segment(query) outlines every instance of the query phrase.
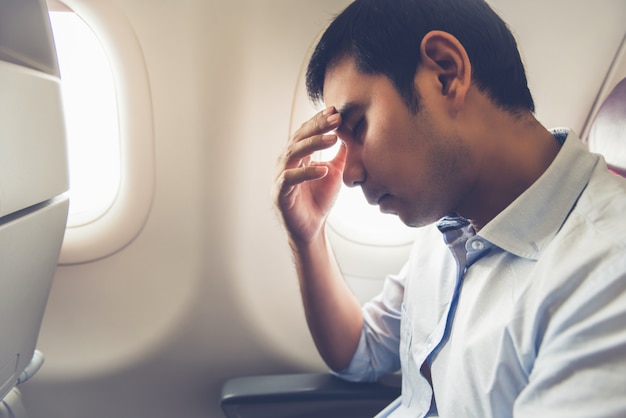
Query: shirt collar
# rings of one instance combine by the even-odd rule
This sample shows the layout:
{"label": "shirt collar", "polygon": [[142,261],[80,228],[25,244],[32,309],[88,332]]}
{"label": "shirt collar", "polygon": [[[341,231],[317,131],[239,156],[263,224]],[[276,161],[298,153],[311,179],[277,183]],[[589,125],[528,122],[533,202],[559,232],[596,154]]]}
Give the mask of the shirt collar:
{"label": "shirt collar", "polygon": [[[598,160],[598,156],[589,153],[576,135],[570,131],[554,161],[537,181],[504,210],[479,231],[478,235],[504,250],[521,257],[537,260],[543,250],[556,234],[566,219],[589,180],[592,172]],[[553,131],[556,139],[563,135],[563,130]]]}

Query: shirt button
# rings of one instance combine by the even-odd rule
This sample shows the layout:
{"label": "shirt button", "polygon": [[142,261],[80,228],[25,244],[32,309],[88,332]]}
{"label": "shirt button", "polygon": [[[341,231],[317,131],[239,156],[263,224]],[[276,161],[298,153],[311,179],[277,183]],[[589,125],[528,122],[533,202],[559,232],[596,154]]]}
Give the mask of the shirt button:
{"label": "shirt button", "polygon": [[471,247],[473,250],[478,251],[482,250],[485,248],[485,244],[481,241],[479,240],[475,240],[471,242]]}

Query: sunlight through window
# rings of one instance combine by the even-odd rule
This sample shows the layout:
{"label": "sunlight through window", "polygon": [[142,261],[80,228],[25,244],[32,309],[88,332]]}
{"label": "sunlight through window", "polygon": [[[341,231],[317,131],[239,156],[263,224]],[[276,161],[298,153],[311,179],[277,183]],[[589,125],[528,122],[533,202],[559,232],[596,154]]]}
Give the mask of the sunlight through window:
{"label": "sunlight through window", "polygon": [[393,246],[404,245],[414,240],[415,230],[404,225],[397,216],[381,213],[378,207],[368,204],[362,192],[360,187],[350,188],[344,185],[329,216],[329,225],[339,234],[345,238],[363,244],[382,246]]}
{"label": "sunlight through window", "polygon": [[62,92],[67,131],[70,172],[70,210],[68,220],[68,227],[80,226],[94,221],[104,214],[112,205],[118,193],[120,181],[120,146],[118,116],[114,80],[110,64],[101,44],[94,33],[80,17],[71,11],[51,11],[50,16],[58,57],[61,76]]}

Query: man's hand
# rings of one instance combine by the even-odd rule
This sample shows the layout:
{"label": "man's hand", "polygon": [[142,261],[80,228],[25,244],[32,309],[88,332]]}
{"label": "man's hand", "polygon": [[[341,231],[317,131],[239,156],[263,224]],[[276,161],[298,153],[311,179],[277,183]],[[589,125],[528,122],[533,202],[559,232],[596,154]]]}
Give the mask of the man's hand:
{"label": "man's hand", "polygon": [[291,240],[297,243],[309,243],[319,234],[340,188],[346,155],[345,145],[341,147],[336,157],[330,162],[313,162],[311,156],[314,152],[334,146],[338,139],[336,135],[329,132],[337,128],[341,123],[341,116],[333,107],[329,107],[304,123],[291,138],[285,151],[279,158],[273,191],[273,200],[280,213]]}

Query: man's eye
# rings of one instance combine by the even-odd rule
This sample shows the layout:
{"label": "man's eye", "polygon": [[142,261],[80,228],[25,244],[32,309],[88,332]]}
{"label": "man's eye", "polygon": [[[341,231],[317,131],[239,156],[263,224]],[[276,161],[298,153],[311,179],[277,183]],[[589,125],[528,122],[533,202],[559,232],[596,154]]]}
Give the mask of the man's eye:
{"label": "man's eye", "polygon": [[352,130],[353,135],[355,139],[360,139],[359,137],[361,134],[365,125],[364,120],[365,119],[360,119],[358,123],[356,124]]}

